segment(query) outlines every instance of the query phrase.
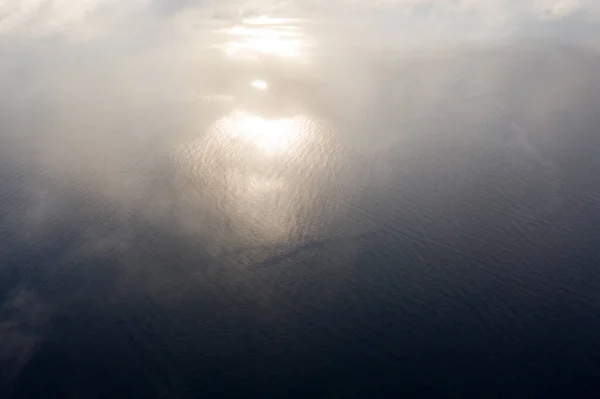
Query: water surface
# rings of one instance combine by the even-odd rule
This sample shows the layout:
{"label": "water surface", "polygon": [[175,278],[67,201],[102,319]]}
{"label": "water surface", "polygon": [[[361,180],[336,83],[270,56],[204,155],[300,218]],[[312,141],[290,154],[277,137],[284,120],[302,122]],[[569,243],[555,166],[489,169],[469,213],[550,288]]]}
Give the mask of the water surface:
{"label": "water surface", "polygon": [[0,297],[0,364],[4,396],[17,398],[370,397],[541,397],[582,394],[594,388],[598,375],[600,284],[598,149],[599,53],[581,44],[552,40],[468,42],[407,48],[347,39],[340,27],[305,19],[259,18],[192,24],[186,30],[161,32],[161,39],[142,35],[80,44],[49,40],[42,46],[8,46],[2,68],[0,111]]}

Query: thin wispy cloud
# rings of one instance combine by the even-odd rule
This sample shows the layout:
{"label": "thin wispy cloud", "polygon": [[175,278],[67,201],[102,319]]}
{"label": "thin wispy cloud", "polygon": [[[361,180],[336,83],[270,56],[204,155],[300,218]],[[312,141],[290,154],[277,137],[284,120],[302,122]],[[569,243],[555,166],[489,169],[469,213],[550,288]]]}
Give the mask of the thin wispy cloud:
{"label": "thin wispy cloud", "polygon": [[36,350],[38,345],[43,339],[43,332],[51,315],[50,308],[39,299],[33,291],[21,287],[14,290],[0,307],[0,389],[13,380],[27,363]]}

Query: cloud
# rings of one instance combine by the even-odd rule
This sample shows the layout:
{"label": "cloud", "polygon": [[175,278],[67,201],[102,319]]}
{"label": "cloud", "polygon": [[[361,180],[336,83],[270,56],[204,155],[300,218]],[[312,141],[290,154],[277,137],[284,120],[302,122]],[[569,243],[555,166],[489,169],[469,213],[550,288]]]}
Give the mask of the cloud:
{"label": "cloud", "polygon": [[0,0],[0,35],[24,35],[36,37],[60,34],[68,32],[81,38],[101,33],[106,33],[111,29],[112,25],[124,18],[134,17],[136,11],[146,4],[148,0],[128,0],[124,1],[108,0],[28,0],[19,1]]}
{"label": "cloud", "polygon": [[43,303],[33,291],[23,287],[19,287],[13,291],[5,302],[0,308],[0,374],[2,378],[1,383],[5,385],[11,383],[18,375],[34,353],[39,343],[44,337],[44,330],[51,316],[50,308]]}
{"label": "cloud", "polygon": [[542,18],[561,19],[572,15],[582,10],[584,7],[580,0],[539,0],[534,3],[536,3],[537,9],[540,14]]}
{"label": "cloud", "polygon": [[154,24],[170,23],[184,12],[197,20],[236,19],[246,16],[264,14],[297,17],[321,17],[332,19],[383,17],[395,17],[399,24],[414,21],[426,22],[429,29],[440,30],[440,26],[449,25],[453,30],[459,23],[472,30],[488,30],[492,28],[501,33],[532,21],[541,22],[566,18],[585,10],[587,15],[599,9],[594,0],[527,0],[521,1],[495,0],[380,0],[376,1],[358,0],[332,0],[325,2],[317,0],[150,0],[0,0],[0,35],[23,35],[36,37],[67,34],[70,39],[80,40],[110,34],[121,29],[133,30],[149,20]]}

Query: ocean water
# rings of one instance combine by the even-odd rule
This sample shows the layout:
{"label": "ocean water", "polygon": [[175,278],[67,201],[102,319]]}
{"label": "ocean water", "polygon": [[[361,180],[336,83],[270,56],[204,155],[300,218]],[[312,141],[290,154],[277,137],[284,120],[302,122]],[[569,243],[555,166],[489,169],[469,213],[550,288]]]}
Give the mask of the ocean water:
{"label": "ocean water", "polygon": [[202,36],[158,40],[135,36],[91,44],[47,42],[37,46],[6,46],[1,66],[0,135],[0,363],[2,398],[146,398],[251,397],[274,398],[519,397],[583,397],[597,392],[600,369],[600,212],[599,147],[600,53],[586,46],[554,40],[507,41],[401,48],[344,41],[306,20],[263,20],[205,27]]}

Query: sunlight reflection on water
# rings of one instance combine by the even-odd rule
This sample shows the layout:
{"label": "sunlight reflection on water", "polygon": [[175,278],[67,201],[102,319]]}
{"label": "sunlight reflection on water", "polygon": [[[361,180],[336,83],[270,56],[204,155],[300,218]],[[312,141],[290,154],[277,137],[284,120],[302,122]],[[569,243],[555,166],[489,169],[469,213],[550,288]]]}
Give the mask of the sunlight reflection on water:
{"label": "sunlight reflection on water", "polygon": [[[189,190],[193,192],[190,202],[197,203],[198,209],[218,210],[217,219],[222,220],[221,228],[228,234],[227,242],[239,240],[268,244],[299,240],[325,230],[324,226],[338,214],[340,190],[332,190],[339,178],[336,167],[340,152],[339,134],[335,125],[297,95],[305,88],[306,69],[294,69],[294,65],[304,65],[310,58],[315,44],[298,20],[261,17],[245,20],[240,24],[219,30],[220,38],[214,47],[221,53],[226,79],[217,72],[207,88],[214,82],[222,85],[214,88],[215,94],[203,93],[204,97],[212,98],[224,91],[231,101],[222,104],[211,123],[202,128],[193,138],[180,144],[179,162],[183,165],[180,170],[190,178]],[[265,62],[266,67],[259,63],[254,66],[245,62],[259,59]],[[285,72],[289,67],[296,72],[291,79]],[[273,68],[271,61],[284,61]]]}
{"label": "sunlight reflection on water", "polygon": [[219,43],[216,47],[224,52],[230,59],[256,59],[261,56],[268,56],[300,62],[307,61],[311,47],[315,44],[297,23],[299,22],[292,19],[280,19],[265,17],[246,19],[241,24],[220,30],[219,33],[225,34],[227,39],[223,44]]}
{"label": "sunlight reflection on water", "polygon": [[306,136],[307,131],[303,130],[303,123],[302,118],[296,117],[292,118],[270,119],[266,119],[262,117],[242,112],[236,112],[233,114],[224,118],[217,123],[217,128],[237,140],[241,140],[249,143],[254,147],[261,151],[264,156],[271,157],[288,153],[298,146],[298,142],[303,140],[302,136]]}
{"label": "sunlight reflection on water", "polygon": [[181,150],[181,158],[188,171],[200,179],[205,187],[219,203],[219,207],[226,215],[237,231],[251,230],[251,236],[262,241],[278,241],[288,239],[295,229],[306,229],[299,225],[298,215],[315,200],[315,195],[311,194],[311,189],[318,189],[313,180],[325,177],[331,172],[328,168],[329,157],[336,151],[330,138],[330,127],[306,115],[296,115],[280,118],[266,118],[241,110],[236,110],[216,121],[206,134],[186,144]]}

